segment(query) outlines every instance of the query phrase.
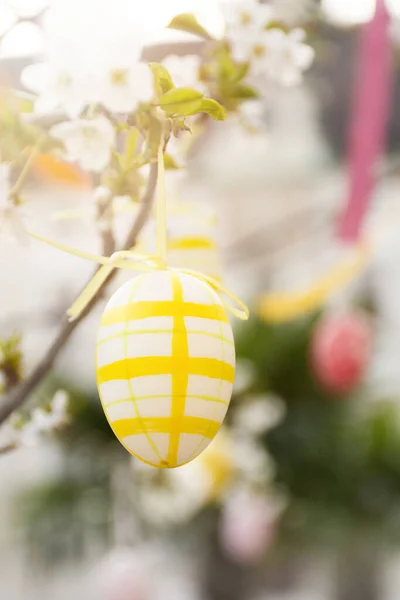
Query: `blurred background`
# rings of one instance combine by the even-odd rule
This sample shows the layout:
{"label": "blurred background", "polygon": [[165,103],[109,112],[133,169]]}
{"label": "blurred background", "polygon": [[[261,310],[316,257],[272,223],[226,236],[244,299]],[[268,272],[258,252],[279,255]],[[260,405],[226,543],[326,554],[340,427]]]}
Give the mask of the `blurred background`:
{"label": "blurred background", "polygon": [[[22,443],[15,441],[10,423],[0,427],[0,566],[0,598],[6,600],[368,600],[400,600],[400,236],[400,79],[400,1],[386,0],[388,58],[380,54],[375,0],[272,0],[282,28],[302,27],[316,55],[313,64],[296,87],[270,85],[254,125],[251,114],[246,127],[235,113],[225,122],[210,122],[188,153],[187,169],[167,171],[169,197],[191,209],[170,211],[169,238],[200,229],[213,241],[209,256],[196,259],[250,304],[251,320],[234,327],[237,356],[237,372],[232,402],[223,428],[202,456],[178,470],[157,471],[130,457],[114,436],[104,416],[95,385],[94,342],[104,301],[76,330],[46,378],[17,417],[24,420],[39,405],[68,406],[65,423],[42,436],[38,413]],[[55,336],[62,317],[92,271],[89,263],[18,236],[10,240],[1,226],[0,253],[0,341],[3,392],[34,368]],[[92,192],[99,182],[73,165],[53,161],[45,154],[38,156],[27,181],[21,211],[31,230],[88,251],[100,251],[102,232],[92,218],[96,210]],[[22,71],[45,53],[43,25],[51,0],[0,0],[0,81],[2,90],[18,89],[28,103],[31,96],[20,80]],[[193,13],[212,35],[220,36],[225,24],[217,0],[131,0],[132,14],[127,24],[134,36],[145,31],[147,52],[163,57],[191,52],[192,35],[163,29],[177,13]],[[4,155],[14,138],[8,138],[12,113],[4,101],[0,109],[0,144]],[[114,216],[115,238],[123,238],[129,216],[117,210]],[[357,153],[370,148],[375,120],[381,124],[376,152],[357,160]],[[152,244],[151,225],[143,234],[142,244]],[[353,190],[369,170],[371,182]],[[109,294],[129,275],[119,274]],[[187,261],[175,247],[173,261]],[[368,37],[379,44],[366,49]],[[79,9],[71,18],[80,23]],[[40,116],[51,123],[54,114]]]}

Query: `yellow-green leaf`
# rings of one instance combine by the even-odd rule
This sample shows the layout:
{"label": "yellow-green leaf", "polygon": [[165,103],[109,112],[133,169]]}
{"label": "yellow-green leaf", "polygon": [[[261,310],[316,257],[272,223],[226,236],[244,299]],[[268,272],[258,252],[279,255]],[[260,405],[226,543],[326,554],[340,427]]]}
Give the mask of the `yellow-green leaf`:
{"label": "yellow-green leaf", "polygon": [[234,83],[238,83],[244,79],[248,73],[250,65],[249,62],[244,62],[246,63],[242,63],[236,64],[236,71],[234,76],[232,79]]}
{"label": "yellow-green leaf", "polygon": [[226,119],[227,115],[224,107],[215,100],[206,98],[201,101],[201,102],[198,112],[202,112],[207,114],[215,120],[221,121]]}
{"label": "yellow-green leaf", "polygon": [[186,13],[178,15],[172,19],[167,28],[188,32],[204,39],[210,40],[214,39],[205,28],[200,25],[194,15]]}
{"label": "yellow-green leaf", "polygon": [[159,63],[153,62],[148,64],[149,65],[153,73],[156,90],[158,94],[163,94],[167,92],[175,87],[173,82],[171,76],[165,66]]}
{"label": "yellow-green leaf", "polygon": [[203,94],[191,88],[174,88],[164,94],[159,101],[160,106],[168,115],[177,114],[183,116],[188,116],[198,113],[203,99]]}
{"label": "yellow-green leaf", "polygon": [[231,94],[231,97],[238,99],[250,99],[257,98],[259,95],[257,91],[252,87],[247,85],[242,84],[238,84],[232,88]]}
{"label": "yellow-green leaf", "polygon": [[165,169],[173,170],[177,170],[181,168],[172,156],[168,154],[164,154],[164,163]]}

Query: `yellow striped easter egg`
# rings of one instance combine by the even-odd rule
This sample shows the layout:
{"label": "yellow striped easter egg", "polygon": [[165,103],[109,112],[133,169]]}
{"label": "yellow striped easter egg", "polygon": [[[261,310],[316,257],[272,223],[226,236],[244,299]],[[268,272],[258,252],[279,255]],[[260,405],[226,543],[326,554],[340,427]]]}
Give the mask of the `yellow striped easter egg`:
{"label": "yellow striped easter egg", "polygon": [[143,461],[156,467],[167,468],[183,465],[201,453],[215,436],[225,416],[231,396],[234,377],[235,355],[233,335],[227,314],[218,296],[209,285],[190,275],[161,270],[135,277],[126,283],[112,296],[103,313],[97,340],[97,380],[101,402],[107,418],[117,438],[130,453]]}

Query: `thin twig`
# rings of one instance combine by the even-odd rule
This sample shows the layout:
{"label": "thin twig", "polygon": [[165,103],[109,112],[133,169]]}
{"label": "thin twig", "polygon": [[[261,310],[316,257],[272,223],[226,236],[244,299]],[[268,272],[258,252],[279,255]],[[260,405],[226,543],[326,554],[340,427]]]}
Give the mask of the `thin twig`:
{"label": "thin twig", "polygon": [[31,150],[25,163],[21,171],[17,180],[11,189],[9,193],[9,199],[15,200],[18,196],[25,181],[25,180],[30,172],[31,167],[39,151],[40,145],[39,140]]}
{"label": "thin twig", "polygon": [[109,196],[102,201],[98,201],[97,213],[96,218],[99,231],[102,240],[103,254],[109,257],[115,250],[115,239],[113,234],[112,225],[113,197],[110,192]]}
{"label": "thin twig", "polygon": [[[23,405],[29,396],[48,374],[60,352],[64,347],[74,331],[83,319],[86,317],[101,298],[106,287],[115,276],[117,270],[113,270],[96,295],[88,305],[82,314],[72,322],[68,320],[66,314],[60,324],[59,330],[53,342],[37,366],[26,379],[3,398],[0,403],[0,423],[4,422],[12,413]],[[157,182],[157,162],[151,163],[149,178],[146,190],[142,199],[141,208],[123,246],[123,249],[130,249],[135,246],[137,238],[148,219],[150,213]]]}

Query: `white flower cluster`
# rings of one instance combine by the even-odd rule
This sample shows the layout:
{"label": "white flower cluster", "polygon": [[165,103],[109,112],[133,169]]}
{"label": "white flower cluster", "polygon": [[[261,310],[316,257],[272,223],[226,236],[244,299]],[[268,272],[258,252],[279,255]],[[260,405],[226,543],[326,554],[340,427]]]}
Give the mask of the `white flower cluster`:
{"label": "white flower cluster", "polygon": [[271,81],[287,86],[295,85],[301,82],[303,72],[311,66],[314,58],[314,50],[304,42],[306,37],[304,30],[298,28],[286,33],[278,28],[266,28],[276,18],[273,9],[270,5],[261,4],[256,0],[237,0],[222,4],[223,13],[226,21],[226,37],[231,46],[232,54],[234,59],[241,62],[250,61],[250,76],[254,78],[265,77]]}
{"label": "white flower cluster", "polygon": [[30,89],[39,95],[35,107],[39,113],[47,113],[56,109],[61,109],[71,118],[77,118],[88,104],[101,104],[113,113],[124,113],[135,109],[137,103],[150,98],[152,79],[148,66],[140,61],[143,44],[137,25],[133,28],[129,4],[123,0],[95,2],[94,0],[63,2],[59,0],[54,2],[46,15],[44,26],[47,42],[46,62],[29,66],[22,72],[22,82]]}
{"label": "white flower cluster", "polygon": [[14,422],[9,422],[2,426],[0,430],[1,448],[31,447],[36,445],[39,441],[42,435],[53,431],[65,425],[68,421],[67,404],[68,406],[68,395],[64,390],[57,391],[52,400],[49,411],[46,411],[41,408],[37,408],[32,411],[30,419],[20,428],[16,427]]}
{"label": "white flower cluster", "polygon": [[136,21],[132,17],[132,4],[124,0],[106,0],[99,2],[92,0],[64,2],[55,0],[46,15],[44,26],[47,42],[46,61],[28,66],[23,70],[21,79],[26,88],[36,93],[35,111],[40,114],[47,114],[59,110],[73,121],[59,124],[50,133],[64,143],[67,160],[78,162],[84,170],[100,172],[108,164],[115,139],[114,128],[105,117],[93,118],[80,118],[86,107],[99,106],[114,114],[123,114],[135,110],[140,102],[150,100],[152,96],[152,74],[147,64],[139,62],[144,43]]}

